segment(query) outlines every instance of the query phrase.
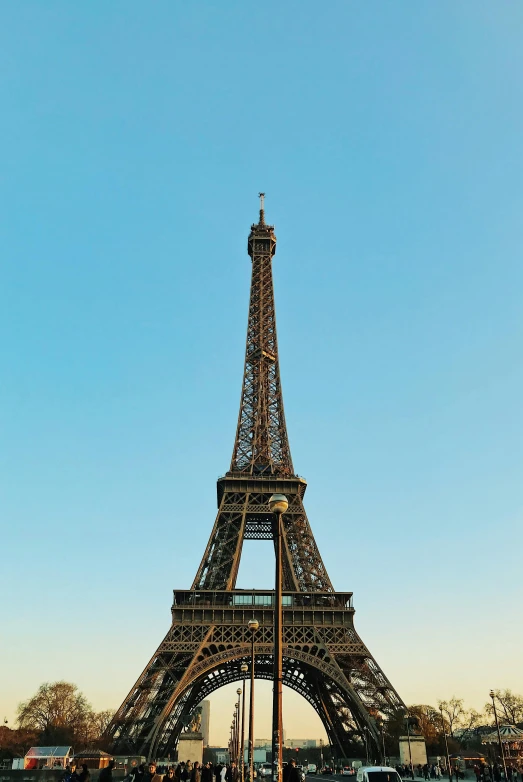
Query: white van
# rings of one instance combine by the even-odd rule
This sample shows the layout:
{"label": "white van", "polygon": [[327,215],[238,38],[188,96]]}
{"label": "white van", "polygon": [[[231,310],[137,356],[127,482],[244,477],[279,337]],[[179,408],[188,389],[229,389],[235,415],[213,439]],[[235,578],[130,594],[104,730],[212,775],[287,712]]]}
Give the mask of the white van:
{"label": "white van", "polygon": [[307,767],[306,773],[310,775],[311,774],[316,774],[317,772],[317,767],[315,764],[311,763],[309,763]]}
{"label": "white van", "polygon": [[356,782],[402,782],[402,781],[397,771],[393,767],[379,766],[372,766],[358,768]]}

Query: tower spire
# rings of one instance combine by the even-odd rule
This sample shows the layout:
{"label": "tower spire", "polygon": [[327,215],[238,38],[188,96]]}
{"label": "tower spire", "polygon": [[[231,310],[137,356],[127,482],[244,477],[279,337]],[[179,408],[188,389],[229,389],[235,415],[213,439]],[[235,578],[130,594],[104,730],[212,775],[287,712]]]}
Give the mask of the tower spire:
{"label": "tower spire", "polygon": [[264,204],[265,193],[261,192],[259,194],[260,201],[259,222],[260,225],[265,225]]}
{"label": "tower spire", "polygon": [[252,272],[242,395],[235,442],[230,469],[231,473],[241,473],[255,475],[290,475],[294,474],[285,421],[279,368],[272,270],[272,259],[276,250],[276,239],[274,227],[265,223],[264,208],[264,193],[260,193],[260,219],[258,224],[253,224],[248,239],[248,253],[252,260]]}

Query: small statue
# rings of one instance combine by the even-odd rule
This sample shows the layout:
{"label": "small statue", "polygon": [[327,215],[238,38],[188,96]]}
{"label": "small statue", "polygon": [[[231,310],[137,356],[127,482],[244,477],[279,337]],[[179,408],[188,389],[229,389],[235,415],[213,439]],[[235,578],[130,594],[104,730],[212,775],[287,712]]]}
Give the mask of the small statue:
{"label": "small statue", "polygon": [[195,733],[199,733],[201,729],[201,720],[202,722],[201,713],[201,707],[196,707],[193,711],[190,716],[189,729],[188,727],[189,732]]}

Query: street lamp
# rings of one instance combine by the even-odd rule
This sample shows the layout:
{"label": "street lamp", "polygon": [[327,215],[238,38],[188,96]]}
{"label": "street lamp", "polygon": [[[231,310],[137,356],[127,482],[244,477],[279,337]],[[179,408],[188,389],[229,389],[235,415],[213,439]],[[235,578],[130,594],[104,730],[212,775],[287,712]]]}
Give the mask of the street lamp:
{"label": "street lamp", "polygon": [[233,715],[233,721],[232,726],[233,736],[232,753],[231,762],[237,762],[238,748],[237,713],[236,704]]}
{"label": "street lamp", "polygon": [[248,628],[251,633],[251,672],[250,695],[249,724],[249,734],[248,738],[249,750],[249,776],[250,782],[253,782],[254,776],[254,687],[255,669],[254,642],[255,634],[259,627],[259,622],[255,619],[248,620]]}
{"label": "street lamp", "polygon": [[368,767],[369,763],[369,753],[368,732],[368,727],[364,725],[364,737],[366,752],[366,764]]}
{"label": "street lamp", "polygon": [[235,758],[237,763],[238,769],[239,767],[240,738],[240,696],[242,692],[241,688],[238,688],[236,692],[238,696],[238,700],[235,705],[236,731],[236,737]]}
{"label": "street lamp", "polygon": [[283,685],[282,658],[282,539],[283,532],[282,527],[282,515],[288,510],[288,500],[284,494],[273,494],[269,500],[269,507],[276,517],[275,551],[276,555],[274,616],[274,653],[272,735],[273,782],[282,782],[282,689]]}
{"label": "street lamp", "polygon": [[240,760],[241,758],[241,778],[242,782],[245,782],[244,746],[245,720],[245,682],[246,674],[248,671],[248,667],[245,663],[242,664],[240,669],[243,675],[242,702],[241,725]]}
{"label": "street lamp", "polygon": [[406,714],[407,728],[408,743],[409,751],[409,755],[411,770],[412,778],[414,781],[414,768],[412,758],[412,754],[410,734],[410,718],[409,720],[410,715],[408,713]]}
{"label": "street lamp", "polygon": [[446,729],[443,714],[443,708],[444,707],[440,706],[441,717],[442,721],[443,731],[445,742],[446,755],[448,771],[449,775],[449,782],[450,782],[451,778],[451,769],[449,752],[448,745]]}
{"label": "street lamp", "polygon": [[492,700],[493,709],[495,720],[498,737],[499,745],[500,752],[504,770],[505,781],[508,779],[507,774],[507,770],[505,757],[503,747],[500,731],[496,708],[495,703],[495,699],[496,695],[493,689],[491,689],[489,694]]}
{"label": "street lamp", "polygon": [[383,719],[378,719],[378,724],[381,736],[382,750],[382,761],[385,766],[386,764],[386,756],[385,741],[384,730]]}

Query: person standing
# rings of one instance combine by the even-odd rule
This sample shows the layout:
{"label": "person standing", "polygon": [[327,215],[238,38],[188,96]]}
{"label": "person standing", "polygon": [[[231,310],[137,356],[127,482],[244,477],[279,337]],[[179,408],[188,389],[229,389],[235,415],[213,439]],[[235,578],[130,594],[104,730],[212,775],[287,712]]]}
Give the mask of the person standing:
{"label": "person standing", "polygon": [[226,782],[238,782],[239,778],[239,772],[235,762],[233,760],[231,764],[228,768],[226,774]]}
{"label": "person standing", "polygon": [[90,773],[86,764],[84,762],[81,766],[81,771],[78,776],[79,780],[79,782],[90,782]]}
{"label": "person standing", "polygon": [[167,772],[163,777],[163,782],[174,782],[175,779],[174,770],[171,766],[167,771]]}
{"label": "person standing", "polygon": [[76,769],[77,767],[76,762],[73,758],[69,764],[67,764],[61,778],[61,782],[70,782],[74,774],[74,779],[77,780],[77,774]]}
{"label": "person standing", "polygon": [[296,766],[296,762],[294,758],[291,758],[290,762],[283,768],[283,782],[301,782],[300,775],[298,770]]}
{"label": "person standing", "polygon": [[211,762],[206,762],[202,769],[201,776],[201,782],[214,782],[214,773]]}
{"label": "person standing", "polygon": [[156,761],[151,761],[148,765],[148,771],[144,775],[143,782],[162,782],[162,776],[157,773],[156,765]]}
{"label": "person standing", "polygon": [[191,773],[190,782],[201,782],[201,772],[200,763],[197,761],[195,761],[193,768]]}
{"label": "person standing", "polygon": [[111,759],[106,767],[101,769],[98,778],[98,782],[112,782],[112,774],[115,764],[114,759]]}

